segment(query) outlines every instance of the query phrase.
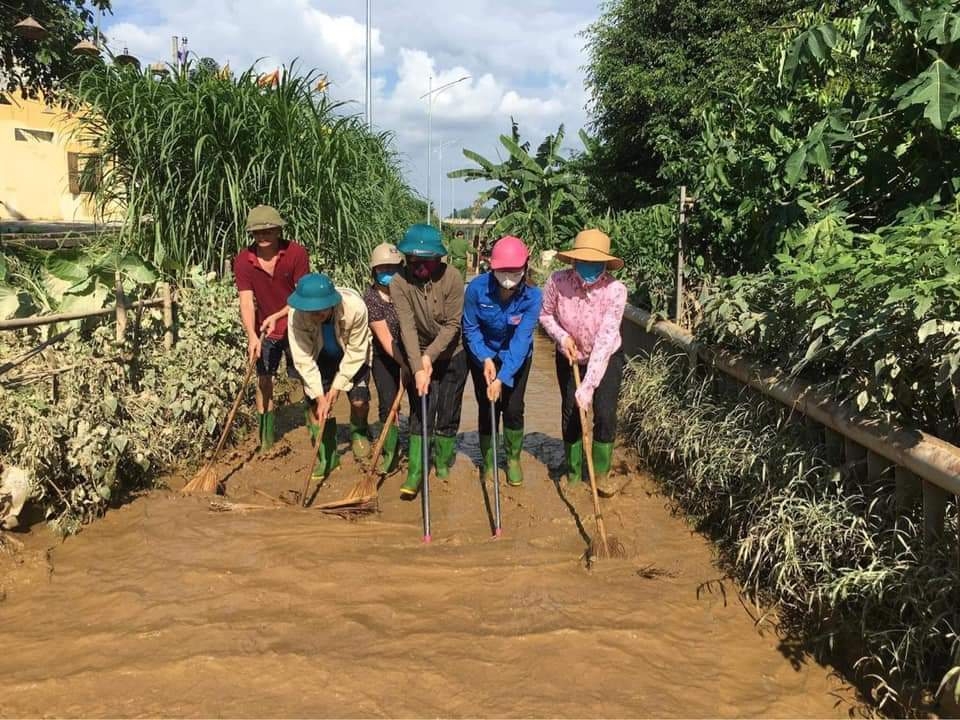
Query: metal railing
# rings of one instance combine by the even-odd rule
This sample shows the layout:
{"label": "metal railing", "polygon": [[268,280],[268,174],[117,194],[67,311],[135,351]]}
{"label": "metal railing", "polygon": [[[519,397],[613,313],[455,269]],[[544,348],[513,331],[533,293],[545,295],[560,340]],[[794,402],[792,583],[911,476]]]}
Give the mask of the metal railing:
{"label": "metal railing", "polygon": [[740,356],[706,346],[696,341],[692,334],[672,322],[657,319],[645,311],[628,305],[623,320],[650,338],[665,342],[686,353],[692,366],[702,363],[767,396],[823,426],[825,435],[824,442],[832,463],[865,468],[868,477],[875,480],[889,475],[894,482],[897,500],[905,508],[922,497],[926,541],[930,542],[943,535],[946,503],[960,492],[960,448],[931,435],[918,430],[863,417],[818,390]]}

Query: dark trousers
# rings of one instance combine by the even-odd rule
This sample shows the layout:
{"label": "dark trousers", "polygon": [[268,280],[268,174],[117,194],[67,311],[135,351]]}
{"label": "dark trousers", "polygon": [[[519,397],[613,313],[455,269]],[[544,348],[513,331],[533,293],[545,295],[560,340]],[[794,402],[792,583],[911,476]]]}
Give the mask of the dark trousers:
{"label": "dark trousers", "polygon": [[[532,354],[526,360],[514,377],[514,384],[512,388],[503,385],[500,399],[496,405],[496,412],[502,414],[504,428],[515,430],[522,430],[524,426],[524,398],[527,381],[532,363]],[[468,360],[469,368],[472,379],[479,411],[478,421],[479,435],[492,436],[490,410],[490,403],[487,397],[487,387],[483,372],[483,363],[478,361],[471,356]],[[499,360],[493,360],[498,370],[501,364]]]}
{"label": "dark trousers", "polygon": [[[617,407],[623,375],[625,360],[623,351],[619,350],[611,356],[605,373],[594,393],[592,405],[593,415],[593,439],[598,442],[607,443],[614,441],[616,433]],[[575,398],[575,382],[573,368],[564,354],[558,351],[556,355],[556,371],[562,399],[561,411],[562,433],[564,442],[571,443],[576,442],[582,435],[579,410]],[[580,365],[581,381],[585,375],[587,365]]]}
{"label": "dark trousers", "polygon": [[[462,351],[447,360],[439,360],[433,364],[433,369],[427,397],[427,411],[426,426],[428,435],[455,436],[459,428],[462,404],[462,398],[466,382],[467,368],[466,353]],[[410,421],[409,426],[411,435],[420,435],[423,422],[420,397],[417,393],[413,382],[408,389],[408,397],[410,404]]]}
{"label": "dark trousers", "polygon": [[384,423],[399,390],[400,378],[400,366],[392,357],[374,351],[372,365],[372,374],[378,397],[378,414],[380,423]]}

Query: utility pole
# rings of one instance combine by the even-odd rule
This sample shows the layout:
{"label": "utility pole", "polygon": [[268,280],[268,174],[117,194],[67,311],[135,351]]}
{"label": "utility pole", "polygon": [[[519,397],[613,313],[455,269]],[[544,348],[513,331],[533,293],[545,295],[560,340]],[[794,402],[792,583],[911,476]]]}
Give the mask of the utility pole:
{"label": "utility pole", "polygon": [[685,263],[684,256],[684,248],[685,230],[688,210],[694,206],[696,199],[687,195],[687,186],[680,186],[680,193],[678,223],[677,256],[675,312],[675,322],[682,327],[683,301],[683,294],[684,290],[683,281]]}
{"label": "utility pole", "polygon": [[373,113],[372,104],[373,93],[371,80],[372,74],[372,58],[371,35],[371,0],[366,0],[366,76],[365,107],[366,121],[368,129],[372,130]]}

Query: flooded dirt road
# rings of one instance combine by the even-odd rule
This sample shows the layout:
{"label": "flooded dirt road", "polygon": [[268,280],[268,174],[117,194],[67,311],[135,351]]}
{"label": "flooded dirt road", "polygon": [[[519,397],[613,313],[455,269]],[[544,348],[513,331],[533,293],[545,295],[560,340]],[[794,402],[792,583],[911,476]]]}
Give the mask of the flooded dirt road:
{"label": "flooded dirt road", "polygon": [[[695,717],[847,717],[854,695],[822,665],[793,664],[769,627],[761,634],[714,563],[709,544],[670,513],[652,481],[637,472],[621,496],[604,502],[608,528],[629,550],[629,559],[584,565],[585,537],[595,530],[588,491],[554,484],[562,455],[551,349],[540,339],[529,385],[524,487],[503,489],[504,538],[492,542],[485,498],[473,464],[479,457],[472,387],[466,391],[457,462],[449,482],[433,482],[433,544],[420,543],[420,504],[399,500],[400,474],[387,478],[381,490],[381,514],[356,522],[272,503],[256,490],[275,496],[301,487],[309,462],[307,435],[296,407],[284,410],[283,437],[270,457],[246,461],[228,480],[228,499],[263,507],[214,513],[209,499],[157,490],[111,513],[61,545],[41,527],[24,537],[28,547],[18,564],[6,563],[0,579],[0,716],[191,716],[296,717],[310,716]],[[356,466],[348,455],[317,495],[317,503],[344,496],[358,476]],[[241,459],[250,454],[250,445],[237,449]]]}

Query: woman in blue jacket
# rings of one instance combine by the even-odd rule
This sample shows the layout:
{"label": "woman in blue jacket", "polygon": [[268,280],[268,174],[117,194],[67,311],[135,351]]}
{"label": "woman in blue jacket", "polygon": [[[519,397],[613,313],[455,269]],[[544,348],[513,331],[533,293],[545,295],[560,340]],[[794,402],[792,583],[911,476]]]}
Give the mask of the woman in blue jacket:
{"label": "woman in blue jacket", "polygon": [[523,480],[520,458],[524,432],[524,393],[532,361],[533,333],[538,321],[542,300],[541,290],[526,283],[529,251],[521,239],[506,235],[494,245],[490,260],[491,271],[474,278],[466,289],[462,322],[469,367],[475,390],[479,411],[478,423],[483,464],[482,477],[485,481],[494,475],[495,461],[492,450],[492,433],[496,430],[491,426],[490,404],[494,402],[503,419],[508,484],[519,487]]}

